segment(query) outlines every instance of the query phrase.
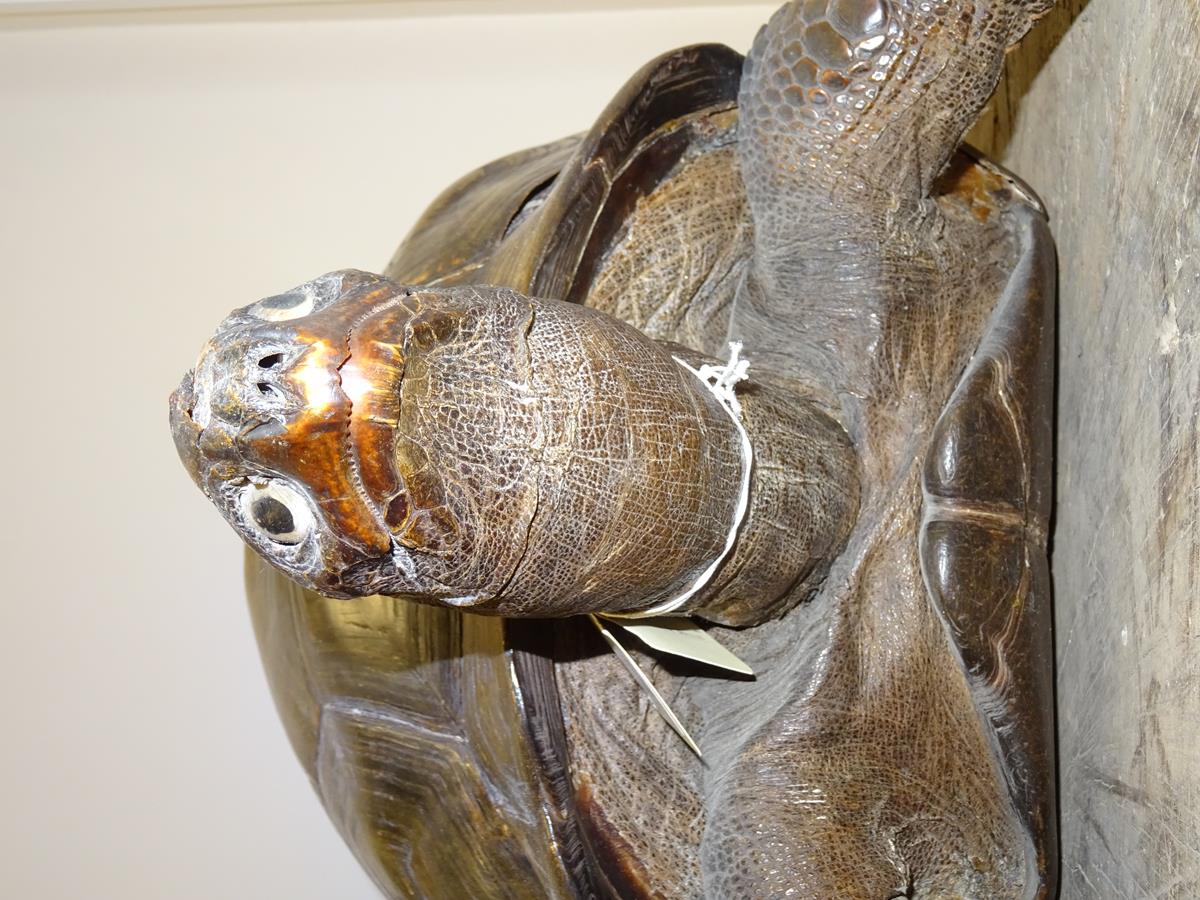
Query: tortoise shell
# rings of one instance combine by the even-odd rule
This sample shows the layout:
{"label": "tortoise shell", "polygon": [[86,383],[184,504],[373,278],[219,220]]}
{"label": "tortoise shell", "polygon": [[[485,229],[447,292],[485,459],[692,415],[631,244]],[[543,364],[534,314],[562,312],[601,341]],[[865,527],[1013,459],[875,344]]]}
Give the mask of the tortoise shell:
{"label": "tortoise shell", "polygon": [[[268,677],[290,739],[337,828],[382,890],[394,897],[743,896],[762,871],[826,866],[819,883],[838,885],[844,896],[901,896],[926,884],[983,892],[991,879],[1048,894],[1055,880],[1049,583],[1045,549],[1049,502],[1054,273],[1052,241],[1033,195],[996,166],[963,151],[939,180],[935,201],[978,252],[979,276],[954,309],[906,326],[891,338],[908,348],[939,344],[921,378],[929,411],[909,414],[900,393],[887,414],[913,420],[901,449],[871,443],[879,405],[846,421],[879,487],[820,593],[773,625],[722,634],[760,675],[754,683],[730,682],[644,657],[660,690],[681,698],[678,711],[706,748],[706,763],[693,759],[653,717],[592,635],[575,621],[502,621],[378,596],[347,603],[303,591],[249,553],[246,586]],[[435,200],[390,261],[385,275],[410,285],[494,284],[603,309],[657,337],[718,354],[731,328],[735,290],[746,274],[754,232],[735,156],[743,57],[724,46],[697,46],[664,55],[637,72],[586,134],[500,159],[464,177]],[[949,863],[924,849],[937,833],[922,820],[971,823]],[[897,887],[887,846],[930,864]],[[802,371],[778,372],[832,410],[840,401]],[[757,348],[782,359],[789,349],[760,331]],[[796,795],[808,791],[823,801],[810,809]]]}

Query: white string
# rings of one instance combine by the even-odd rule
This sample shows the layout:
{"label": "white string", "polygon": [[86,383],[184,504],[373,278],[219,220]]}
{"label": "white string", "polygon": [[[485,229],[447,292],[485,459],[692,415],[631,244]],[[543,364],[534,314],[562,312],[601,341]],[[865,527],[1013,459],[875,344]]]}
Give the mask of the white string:
{"label": "white string", "polygon": [[743,346],[741,342],[730,342],[730,360],[724,365],[701,365],[699,369],[694,368],[681,358],[673,357],[676,362],[697,377],[713,395],[730,417],[740,436],[742,451],[742,475],[738,502],[724,548],[708,567],[685,592],[671,599],[641,611],[606,615],[612,618],[640,618],[667,615],[677,610],[707,585],[720,565],[732,550],[748,507],[753,451],[750,440],[741,420],[741,407],[735,393],[735,385],[748,378],[749,361],[740,357]]}

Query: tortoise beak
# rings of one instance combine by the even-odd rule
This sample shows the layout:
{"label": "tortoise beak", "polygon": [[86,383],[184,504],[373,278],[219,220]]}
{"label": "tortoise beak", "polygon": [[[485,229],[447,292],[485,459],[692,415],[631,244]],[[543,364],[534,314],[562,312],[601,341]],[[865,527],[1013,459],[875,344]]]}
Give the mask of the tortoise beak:
{"label": "tortoise beak", "polygon": [[194,404],[194,374],[190,370],[184,376],[178,388],[171,393],[169,401],[169,413],[171,430],[177,451],[181,461],[194,482],[204,491],[204,486],[199,467],[200,455],[198,445],[201,430],[191,415]]}

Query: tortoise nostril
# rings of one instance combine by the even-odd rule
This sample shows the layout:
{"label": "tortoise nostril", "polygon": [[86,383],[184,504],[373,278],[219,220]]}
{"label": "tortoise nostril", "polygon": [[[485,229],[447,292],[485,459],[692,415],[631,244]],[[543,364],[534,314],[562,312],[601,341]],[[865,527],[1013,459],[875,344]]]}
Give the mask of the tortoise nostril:
{"label": "tortoise nostril", "polygon": [[258,362],[258,366],[264,369],[270,369],[275,367],[282,363],[284,354],[277,352],[262,357]]}
{"label": "tortoise nostril", "polygon": [[260,393],[265,396],[272,397],[279,397],[279,390],[273,385],[268,382],[263,382],[259,381],[256,385]]}

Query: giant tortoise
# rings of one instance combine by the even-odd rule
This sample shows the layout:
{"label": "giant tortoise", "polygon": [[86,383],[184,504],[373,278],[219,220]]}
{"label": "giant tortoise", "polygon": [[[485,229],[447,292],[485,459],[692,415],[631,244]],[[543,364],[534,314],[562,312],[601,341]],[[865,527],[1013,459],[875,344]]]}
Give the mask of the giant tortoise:
{"label": "giant tortoise", "polygon": [[[632,78],[587,134],[503,158],[467,175],[437,198],[379,277],[340,271],[234,312],[171,400],[173,432],[188,471],[253,549],[246,566],[252,612],[273,691],[293,744],[336,825],[381,888],[392,897],[1047,897],[1057,884],[1048,559],[1054,248],[1038,200],[1010,174],[958,145],[996,84],[1004,54],[1053,0],[796,0],[777,11],[746,58],[715,44],[683,48],[652,61]],[[753,682],[633,650],[705,752],[701,760],[680,743],[589,626],[585,613],[691,615],[755,669]],[[721,362],[735,340],[751,365],[740,385]]]}

